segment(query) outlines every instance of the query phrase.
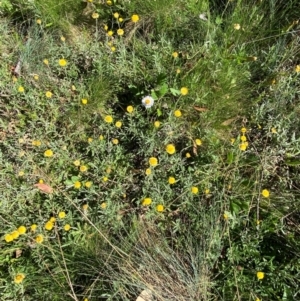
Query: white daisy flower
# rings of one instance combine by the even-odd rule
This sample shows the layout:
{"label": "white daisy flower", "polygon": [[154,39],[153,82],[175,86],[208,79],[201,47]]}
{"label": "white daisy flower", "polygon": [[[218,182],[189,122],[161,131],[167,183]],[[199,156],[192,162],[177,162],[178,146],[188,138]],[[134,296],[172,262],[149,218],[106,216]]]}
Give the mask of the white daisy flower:
{"label": "white daisy flower", "polygon": [[146,109],[151,108],[154,104],[154,100],[151,96],[147,96],[142,99],[142,103],[145,107]]}

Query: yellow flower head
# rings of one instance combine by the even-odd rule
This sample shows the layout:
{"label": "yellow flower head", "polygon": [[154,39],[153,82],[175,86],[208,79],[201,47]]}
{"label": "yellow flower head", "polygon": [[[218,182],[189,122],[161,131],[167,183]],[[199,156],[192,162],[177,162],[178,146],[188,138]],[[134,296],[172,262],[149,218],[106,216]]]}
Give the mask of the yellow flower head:
{"label": "yellow flower head", "polygon": [[58,64],[60,65],[58,66],[65,67],[67,65],[67,61],[64,59],[59,59]]}
{"label": "yellow flower head", "polygon": [[104,202],[99,206],[104,210],[107,208],[107,204]]}
{"label": "yellow flower head", "polygon": [[80,160],[76,160],[72,163],[77,167],[80,166]]}
{"label": "yellow flower head", "polygon": [[67,214],[63,211],[62,211],[58,213],[58,217],[61,219],[64,219],[66,215]]}
{"label": "yellow flower head", "polygon": [[37,227],[37,225],[36,224],[32,224],[30,227],[31,231],[34,232],[36,231]]}
{"label": "yellow flower head", "polygon": [[112,36],[113,34],[113,30],[112,32],[111,30],[107,32],[108,37],[109,36]]}
{"label": "yellow flower head", "polygon": [[150,157],[149,162],[150,166],[155,166],[159,163],[158,162],[157,158],[153,157]]}
{"label": "yellow flower head", "polygon": [[99,138],[100,141],[104,140],[104,136],[102,135],[100,135]]}
{"label": "yellow flower head", "polygon": [[98,19],[99,18],[99,14],[95,12],[92,14],[92,18],[94,19]]}
{"label": "yellow flower head", "polygon": [[154,124],[155,128],[159,128],[160,126],[160,122],[159,121],[155,121]]}
{"label": "yellow flower head", "polygon": [[62,42],[66,42],[64,41],[66,40],[64,36],[61,36],[60,39]]}
{"label": "yellow flower head", "polygon": [[51,221],[48,221],[45,225],[45,229],[49,231],[51,231],[53,229],[54,225]]}
{"label": "yellow flower head", "polygon": [[19,86],[18,88],[18,92],[23,93],[24,91],[24,87],[23,86]]}
{"label": "yellow flower head", "polygon": [[111,6],[112,5],[112,1],[110,0],[108,0],[106,1],[107,5]]}
{"label": "yellow flower head", "polygon": [[7,234],[4,236],[4,240],[7,242],[9,242],[13,241],[14,238],[13,237],[11,234]]}
{"label": "yellow flower head", "polygon": [[194,194],[198,194],[199,189],[197,188],[199,187],[192,186],[191,188],[191,192]]}
{"label": "yellow flower head", "polygon": [[45,65],[49,65],[49,63],[48,59],[44,59],[43,62]]}
{"label": "yellow flower head", "polygon": [[240,24],[236,23],[235,25],[234,23],[234,29],[236,30],[240,30],[241,27]]}
{"label": "yellow flower head", "polygon": [[168,181],[169,183],[169,184],[173,185],[171,184],[175,184],[176,180],[174,177],[169,177]]}
{"label": "yellow flower head", "polygon": [[183,86],[180,90],[181,94],[184,96],[188,94],[188,88],[184,87]]}
{"label": "yellow flower head", "polygon": [[270,190],[264,189],[264,191],[263,189],[261,193],[263,197],[268,198],[270,194],[269,191]]}
{"label": "yellow flower head", "polygon": [[152,172],[150,168],[147,168],[145,172],[148,177]]}
{"label": "yellow flower head", "polygon": [[89,137],[87,141],[89,142],[87,143],[92,143],[93,139],[94,138]]}
{"label": "yellow flower head", "polygon": [[25,234],[27,230],[25,226],[20,226],[17,230],[20,235]]}
{"label": "yellow flower head", "polygon": [[174,144],[168,144],[166,147],[166,151],[167,153],[172,155],[173,154],[177,151],[176,150]]}
{"label": "yellow flower head", "polygon": [[115,138],[116,139],[112,139],[112,143],[116,145],[119,143],[119,140]]}
{"label": "yellow flower head", "polygon": [[36,74],[33,76],[34,80],[38,81],[39,79],[39,75]]}
{"label": "yellow flower head", "polygon": [[55,223],[56,222],[56,218],[55,217],[51,217],[49,220],[50,222]]}
{"label": "yellow flower head", "polygon": [[174,116],[177,117],[181,117],[182,115],[181,111],[179,110],[175,110],[174,112]]}
{"label": "yellow flower head", "polygon": [[123,22],[123,18],[120,17],[118,20],[119,22]]}
{"label": "yellow flower head", "polygon": [[107,31],[108,29],[108,27],[105,23],[104,28],[104,30]]}
{"label": "yellow flower head", "polygon": [[37,147],[41,146],[41,141],[39,140],[33,140],[32,143],[33,146],[37,146]]}
{"label": "yellow flower head", "polygon": [[248,130],[244,127],[243,128],[242,126],[241,131],[244,135],[247,131]]}
{"label": "yellow flower head", "polygon": [[18,176],[22,177],[22,175],[23,177],[25,173],[23,172],[25,171],[19,171]]}
{"label": "yellow flower head", "polygon": [[36,243],[41,244],[43,242],[44,238],[42,234],[38,234],[35,239]]}
{"label": "yellow flower head", "polygon": [[112,53],[113,52],[117,51],[116,50],[116,49],[113,45],[111,48]]}
{"label": "yellow flower head", "polygon": [[104,121],[108,123],[112,123],[113,121],[113,119],[111,115],[107,115],[106,117],[105,115]]}
{"label": "yellow flower head", "polygon": [[262,280],[263,279],[265,274],[263,273],[265,272],[258,271],[256,275],[257,275],[258,280]]}
{"label": "yellow flower head", "polygon": [[14,282],[17,284],[18,284],[22,283],[25,277],[26,276],[22,273],[18,273],[14,278]]}
{"label": "yellow flower head", "polygon": [[117,32],[118,35],[121,36],[124,34],[124,30],[122,29],[118,29]]}
{"label": "yellow flower head", "polygon": [[295,70],[296,73],[300,73],[300,65],[296,65]]}
{"label": "yellow flower head", "polygon": [[42,21],[41,19],[37,19],[36,22],[38,25],[41,25]]}
{"label": "yellow flower head", "polygon": [[13,231],[10,235],[14,238],[12,239],[17,239],[20,235],[20,234],[17,230],[15,231]]}
{"label": "yellow flower head", "polygon": [[82,99],[81,101],[83,105],[86,105],[88,102],[88,100],[86,99]]}
{"label": "yellow flower head", "polygon": [[146,198],[142,201],[142,205],[144,206],[148,206],[152,203],[152,199],[150,198]]}
{"label": "yellow flower head", "polygon": [[239,147],[241,151],[245,151],[247,148],[247,144],[243,143],[239,144]]}
{"label": "yellow flower head", "polygon": [[82,165],[80,167],[80,171],[82,172],[86,172],[88,168],[86,167],[88,166]]}
{"label": "yellow flower head", "polygon": [[122,124],[122,122],[121,121],[117,121],[115,124],[115,125],[117,128],[121,128]]}
{"label": "yellow flower head", "polygon": [[77,189],[79,189],[81,186],[81,182],[80,181],[76,181],[74,184],[74,188]]}
{"label": "yellow flower head", "polygon": [[102,179],[103,182],[107,182],[108,181],[108,177],[104,176]]}
{"label": "yellow flower head", "polygon": [[188,151],[186,154],[186,158],[190,158],[191,156],[191,155]]}
{"label": "yellow flower head", "polygon": [[117,12],[113,14],[114,18],[118,19],[119,17],[119,12],[118,14]]}
{"label": "yellow flower head", "polygon": [[202,143],[201,139],[196,139],[195,142],[197,146],[201,146],[202,144]]}
{"label": "yellow flower head", "polygon": [[50,149],[49,149],[45,151],[44,154],[45,157],[52,157],[53,155],[53,151]]}
{"label": "yellow flower head", "polygon": [[132,113],[134,109],[133,106],[127,106],[126,110],[127,110],[128,113]]}
{"label": "yellow flower head", "polygon": [[164,206],[160,204],[156,206],[156,211],[159,212],[163,212],[164,210]]}
{"label": "yellow flower head", "polygon": [[92,186],[92,182],[91,181],[87,181],[85,184],[85,186],[86,188],[90,188]]}
{"label": "yellow flower head", "polygon": [[229,216],[227,213],[224,213],[223,216],[224,220],[228,220]]}
{"label": "yellow flower head", "polygon": [[51,98],[52,97],[52,93],[49,91],[48,90],[45,94],[47,98]]}
{"label": "yellow flower head", "polygon": [[64,227],[65,232],[66,231],[69,231],[71,228],[72,227],[68,224],[67,223]]}
{"label": "yellow flower head", "polygon": [[82,207],[83,211],[87,211],[88,209],[88,204],[83,204]]}
{"label": "yellow flower head", "polygon": [[178,57],[178,52],[173,52],[172,55],[175,59],[176,58]]}
{"label": "yellow flower head", "polygon": [[132,15],[131,19],[133,23],[134,22],[135,23],[139,21],[140,18],[139,17],[137,14],[133,14],[135,15]]}
{"label": "yellow flower head", "polygon": [[246,142],[247,141],[247,137],[244,135],[243,134],[240,138],[240,139],[242,142]]}

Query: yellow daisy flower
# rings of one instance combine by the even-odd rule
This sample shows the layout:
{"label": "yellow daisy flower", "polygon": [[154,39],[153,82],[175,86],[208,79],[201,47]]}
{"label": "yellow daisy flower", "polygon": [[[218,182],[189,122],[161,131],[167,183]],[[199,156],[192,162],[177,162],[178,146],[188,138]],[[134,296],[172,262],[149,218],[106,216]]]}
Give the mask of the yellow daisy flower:
{"label": "yellow daisy flower", "polygon": [[134,14],[134,16],[133,14],[131,18],[132,22],[137,23],[139,20],[140,19],[138,15],[136,14]]}
{"label": "yellow daisy flower", "polygon": [[59,59],[58,64],[60,65],[58,66],[65,67],[67,65],[67,61],[64,59]]}
{"label": "yellow daisy flower", "polygon": [[142,201],[142,205],[144,206],[148,206],[152,203],[152,199],[150,198],[146,198]]}
{"label": "yellow daisy flower", "polygon": [[149,160],[150,167],[151,166],[155,166],[159,163],[158,162],[157,158],[153,157],[152,156]]}
{"label": "yellow daisy flower", "polygon": [[176,152],[176,148],[175,148],[174,144],[168,144],[166,147],[166,151],[167,153],[172,155],[173,154]]}
{"label": "yellow daisy flower", "polygon": [[188,94],[188,88],[184,87],[183,86],[180,90],[181,94],[184,96]]}

